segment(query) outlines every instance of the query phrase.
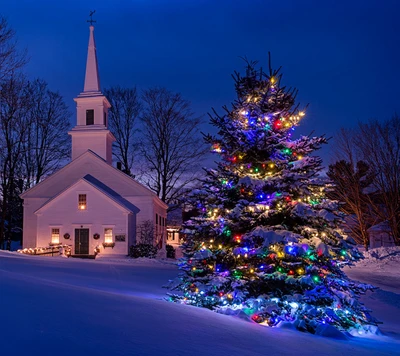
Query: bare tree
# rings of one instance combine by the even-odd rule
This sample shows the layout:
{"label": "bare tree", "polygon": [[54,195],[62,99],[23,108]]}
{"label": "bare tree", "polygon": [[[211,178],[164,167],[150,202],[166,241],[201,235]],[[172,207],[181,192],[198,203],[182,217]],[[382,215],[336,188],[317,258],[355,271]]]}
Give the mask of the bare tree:
{"label": "bare tree", "polygon": [[11,76],[19,69],[25,64],[26,60],[25,53],[17,50],[15,35],[14,30],[9,27],[7,21],[4,17],[0,16],[0,82]]}
{"label": "bare tree", "polygon": [[341,128],[335,137],[335,148],[333,153],[334,155],[334,160],[337,161],[344,160],[350,163],[354,167],[356,163],[362,159],[361,153],[360,153],[359,149],[355,146],[354,141],[356,134],[356,130],[352,128]]}
{"label": "bare tree", "polygon": [[113,153],[115,157],[122,165],[122,169],[125,173],[130,174],[132,169],[135,155],[134,154],[136,146],[135,142],[136,122],[141,110],[141,105],[138,96],[136,88],[123,88],[116,86],[104,90],[104,93],[110,102],[111,106],[109,113],[109,119],[108,126],[116,138],[115,147]]}
{"label": "bare tree", "polygon": [[400,246],[400,120],[398,116],[394,116],[392,119],[384,121],[371,120],[367,123],[360,123],[358,129],[358,133],[355,138],[354,143],[359,149],[364,159],[370,166],[375,174],[374,182],[373,183],[377,191],[377,197],[373,205],[375,213],[380,217],[382,221],[387,221],[390,227],[391,233],[396,244]]}
{"label": "bare tree", "polygon": [[47,175],[52,173],[62,165],[63,161],[69,157],[70,146],[67,130],[70,125],[68,109],[60,94],[50,91],[44,81],[40,80],[30,82],[20,75],[14,75],[0,84],[0,176],[1,198],[0,239],[0,247],[2,240],[10,238],[12,227],[22,227],[22,205],[19,196],[24,190],[38,183]]}
{"label": "bare tree", "polygon": [[[1,214],[0,219],[0,248],[2,248],[4,239],[10,237],[12,225],[11,219],[18,219],[22,224],[22,217],[18,213],[22,206],[18,196],[18,189],[22,189],[20,184],[21,180],[16,179],[18,168],[18,160],[20,156],[22,140],[20,140],[23,129],[18,127],[24,119],[23,113],[26,108],[26,104],[27,96],[23,94],[24,88],[23,84],[24,80],[18,72],[26,62],[26,58],[25,53],[18,50],[14,31],[8,24],[6,19],[0,15],[0,187],[1,201],[0,210]],[[7,219],[8,225],[5,224]]]}
{"label": "bare tree", "polygon": [[342,160],[329,166],[327,174],[334,186],[328,194],[330,198],[341,202],[341,211],[347,215],[346,222],[346,226],[357,243],[362,244],[368,251],[369,243],[369,239],[368,228],[374,224],[369,205],[370,200],[368,195],[367,190],[371,185],[374,177],[368,165],[362,161],[358,161],[355,166],[349,162]]}
{"label": "bare tree", "polygon": [[138,227],[138,231],[139,239],[140,243],[154,245],[155,236],[155,232],[154,225],[152,220],[144,220]]}
{"label": "bare tree", "polygon": [[350,162],[353,166],[357,161],[362,160],[368,164],[374,177],[369,194],[369,205],[380,222],[387,221],[390,227],[391,234],[396,244],[400,245],[400,121],[398,116],[394,116],[393,118],[385,121],[371,120],[366,123],[359,123],[355,129],[342,129],[338,135],[336,153],[336,157]]}
{"label": "bare tree", "polygon": [[144,167],[140,177],[143,182],[159,196],[161,200],[168,204],[175,202],[183,193],[188,185],[193,182],[201,160],[208,150],[199,134],[199,130],[201,122],[200,118],[194,117],[190,102],[184,99],[180,94],[171,92],[164,88],[155,88],[144,91],[143,96],[144,108],[141,120],[143,125],[142,132],[141,154],[144,160]]}
{"label": "bare tree", "polygon": [[1,205],[0,230],[0,248],[5,238],[10,238],[11,234],[11,217],[15,218],[13,208],[17,206],[14,199],[17,195],[16,191],[20,177],[20,165],[23,155],[24,145],[24,141],[28,124],[28,111],[30,104],[30,98],[26,89],[27,83],[25,79],[20,76],[3,81],[0,85],[0,178],[1,196],[2,200]]}
{"label": "bare tree", "polygon": [[67,133],[70,123],[69,119],[71,115],[61,95],[57,92],[50,91],[46,82],[42,80],[35,80],[29,84],[27,89],[29,94],[31,104],[28,111],[28,116],[29,124],[25,132],[24,147],[24,151],[22,163],[23,167],[23,176],[26,189],[40,182],[44,177],[53,173],[70,157],[70,139]]}

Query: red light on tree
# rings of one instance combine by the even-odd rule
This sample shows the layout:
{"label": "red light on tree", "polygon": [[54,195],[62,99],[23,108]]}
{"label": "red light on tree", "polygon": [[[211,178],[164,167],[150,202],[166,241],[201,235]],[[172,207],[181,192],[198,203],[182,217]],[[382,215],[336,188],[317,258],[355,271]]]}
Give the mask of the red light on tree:
{"label": "red light on tree", "polygon": [[274,129],[280,129],[282,126],[282,122],[280,120],[276,120],[273,125],[274,127]]}

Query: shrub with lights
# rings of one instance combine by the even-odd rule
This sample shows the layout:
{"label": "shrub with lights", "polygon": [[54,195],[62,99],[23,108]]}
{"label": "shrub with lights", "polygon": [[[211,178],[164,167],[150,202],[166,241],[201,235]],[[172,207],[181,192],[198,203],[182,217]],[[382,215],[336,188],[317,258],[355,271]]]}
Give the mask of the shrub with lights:
{"label": "shrub with lights", "polygon": [[359,301],[357,297],[371,287],[350,281],[340,269],[362,257],[351,238],[344,235],[339,226],[340,220],[336,202],[328,200],[325,195],[326,185],[319,175],[322,168],[320,157],[310,155],[328,141],[324,136],[292,138],[293,132],[305,113],[295,106],[296,90],[282,87],[280,70],[269,69],[269,75],[256,67],[256,63],[247,63],[246,75],[234,74],[237,97],[230,108],[224,107],[225,114],[221,116],[214,111],[210,122],[219,129],[217,137],[208,135],[204,138],[221,158],[216,169],[208,169],[201,188],[193,190],[187,198],[186,204],[196,209],[199,215],[184,223],[182,232],[186,235],[183,243],[184,257],[180,266],[183,274],[170,288],[181,292],[169,295],[172,301],[208,308],[224,313],[246,313],[257,323],[274,326],[289,322],[300,330],[316,333],[330,325],[341,331],[364,333],[377,323]]}

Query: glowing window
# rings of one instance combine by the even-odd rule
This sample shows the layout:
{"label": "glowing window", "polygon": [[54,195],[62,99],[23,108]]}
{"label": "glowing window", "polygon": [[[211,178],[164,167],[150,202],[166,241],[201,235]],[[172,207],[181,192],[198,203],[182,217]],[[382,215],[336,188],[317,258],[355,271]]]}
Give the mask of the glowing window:
{"label": "glowing window", "polygon": [[79,194],[78,202],[78,206],[79,210],[86,210],[87,208],[87,203],[86,194]]}
{"label": "glowing window", "polygon": [[60,231],[60,229],[58,228],[52,228],[51,237],[51,243],[55,244],[58,243],[59,243]]}
{"label": "glowing window", "polygon": [[112,228],[105,228],[104,230],[104,234],[105,242],[108,243],[113,242],[113,235]]}

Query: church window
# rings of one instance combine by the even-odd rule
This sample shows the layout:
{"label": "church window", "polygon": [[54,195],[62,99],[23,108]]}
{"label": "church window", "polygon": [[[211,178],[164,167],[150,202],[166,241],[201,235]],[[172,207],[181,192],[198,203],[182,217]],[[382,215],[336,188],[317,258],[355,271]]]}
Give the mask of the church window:
{"label": "church window", "polygon": [[104,126],[107,126],[107,121],[106,112],[104,112],[104,116],[103,123],[104,121]]}
{"label": "church window", "polygon": [[55,244],[59,243],[60,231],[60,229],[58,228],[52,228],[51,233],[51,243]]}
{"label": "church window", "polygon": [[104,231],[104,235],[105,243],[112,243],[113,241],[113,233],[112,228],[105,228]]}
{"label": "church window", "polygon": [[94,125],[94,110],[92,109],[90,110],[86,110],[86,125]]}
{"label": "church window", "polygon": [[86,194],[79,194],[78,202],[78,206],[79,210],[86,210],[87,208],[87,201]]}

